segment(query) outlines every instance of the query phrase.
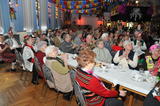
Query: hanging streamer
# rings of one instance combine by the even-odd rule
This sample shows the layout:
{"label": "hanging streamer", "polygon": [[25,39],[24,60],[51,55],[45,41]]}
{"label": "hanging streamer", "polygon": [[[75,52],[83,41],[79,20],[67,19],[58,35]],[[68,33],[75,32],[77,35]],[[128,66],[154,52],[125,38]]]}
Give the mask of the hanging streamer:
{"label": "hanging streamer", "polygon": [[[87,14],[91,12],[96,13],[100,10],[105,6],[109,6],[114,0],[91,0],[75,1],[71,1],[57,0],[53,0],[53,1],[56,5],[56,7],[60,7],[59,8],[63,10],[61,11],[65,11],[73,13],[83,13]],[[122,0],[117,0],[117,2],[120,1]]]}

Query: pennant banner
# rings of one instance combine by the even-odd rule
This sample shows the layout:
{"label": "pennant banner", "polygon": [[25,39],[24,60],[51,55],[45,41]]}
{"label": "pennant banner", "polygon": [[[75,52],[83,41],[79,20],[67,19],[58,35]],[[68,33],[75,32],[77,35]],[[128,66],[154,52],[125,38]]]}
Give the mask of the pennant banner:
{"label": "pennant banner", "polygon": [[103,3],[107,2],[103,0],[92,0],[78,1],[69,1],[57,0],[53,0],[53,1],[59,8],[60,4],[62,8],[69,9],[80,9],[84,8],[82,9],[87,8],[85,9],[89,8],[92,8],[98,6],[103,5]]}
{"label": "pennant banner", "polygon": [[[61,0],[52,0],[54,4],[55,2],[56,6],[57,7],[59,8],[63,11],[65,11],[73,13],[83,13],[88,14],[92,12],[93,13],[101,12],[98,10],[102,10],[104,7],[108,6],[113,2],[115,2],[115,0],[90,0],[74,1],[69,1],[65,0],[67,1]],[[116,14],[116,13],[115,9],[116,11],[118,7],[116,7],[112,10],[112,14]],[[117,1],[121,1],[123,0],[119,0]]]}

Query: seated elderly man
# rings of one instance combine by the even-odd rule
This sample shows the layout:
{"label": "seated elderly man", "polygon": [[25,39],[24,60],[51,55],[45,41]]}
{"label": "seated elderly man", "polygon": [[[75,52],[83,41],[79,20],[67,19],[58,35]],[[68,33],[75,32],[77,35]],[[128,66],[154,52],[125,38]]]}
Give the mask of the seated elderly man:
{"label": "seated elderly man", "polygon": [[[50,68],[53,75],[54,76],[55,84],[58,89],[59,90],[64,93],[65,93],[63,97],[65,98],[63,99],[70,100],[71,93],[73,89],[70,77],[69,70],[67,63],[68,54],[67,56],[67,54],[62,55],[60,59],[58,56],[58,50],[57,48],[53,46],[48,46],[50,47],[47,47],[45,51],[46,57],[45,63],[48,68]],[[48,81],[48,83],[50,87],[50,88],[54,88],[54,84]]]}
{"label": "seated elderly man", "polygon": [[83,32],[81,31],[77,31],[77,35],[74,40],[74,42],[75,44],[80,46],[81,45],[83,44],[82,40],[82,36]]}
{"label": "seated elderly man", "polygon": [[101,38],[104,42],[105,49],[106,47],[109,51],[111,54],[112,49],[111,48],[111,44],[109,43],[111,43],[109,39],[110,39],[109,36],[109,34],[107,33],[103,33],[101,37]]}
{"label": "seated elderly man", "polygon": [[135,31],[135,37],[136,39],[132,42],[133,46],[133,50],[137,53],[138,56],[140,56],[144,54],[145,54],[145,52],[147,49],[145,41],[142,39],[142,32]]}
{"label": "seated elderly man", "polygon": [[65,34],[64,37],[64,42],[60,45],[60,49],[62,52],[69,53],[74,53],[72,54],[76,53],[76,49],[77,45],[72,44],[71,40],[71,36],[69,34]]}
{"label": "seated elderly man", "polygon": [[123,45],[124,49],[125,50],[122,50],[118,51],[114,57],[113,62],[116,64],[120,65],[124,68],[135,69],[137,67],[138,61],[138,57],[136,53],[132,51],[133,47],[132,46],[132,42],[130,41],[124,41]]}

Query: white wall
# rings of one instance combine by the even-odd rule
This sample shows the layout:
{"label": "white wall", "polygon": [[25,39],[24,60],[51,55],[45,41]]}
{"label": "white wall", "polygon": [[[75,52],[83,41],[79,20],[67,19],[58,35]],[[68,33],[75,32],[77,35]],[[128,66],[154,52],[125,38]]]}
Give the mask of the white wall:
{"label": "white wall", "polygon": [[77,14],[72,14],[72,23],[74,21],[78,24],[79,23],[81,25],[90,25],[94,28],[96,28],[100,25],[97,24],[98,19],[99,20],[96,16],[82,15],[81,16],[81,20],[79,20],[79,15]]}

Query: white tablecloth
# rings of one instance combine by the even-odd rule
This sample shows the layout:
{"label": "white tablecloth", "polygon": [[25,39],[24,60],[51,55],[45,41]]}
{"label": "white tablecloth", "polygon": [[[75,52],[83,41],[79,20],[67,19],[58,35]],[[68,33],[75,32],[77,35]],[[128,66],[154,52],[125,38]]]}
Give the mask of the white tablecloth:
{"label": "white tablecloth", "polygon": [[[116,68],[112,68],[114,67],[107,69],[107,72],[102,69],[103,68],[95,67],[94,70],[94,74],[115,84],[115,85],[118,84],[128,88],[139,92],[147,95],[154,86],[156,84],[152,83],[146,82],[141,81],[143,82],[138,82],[132,79],[132,75],[131,74],[133,70],[128,70],[124,72],[120,71],[120,69]],[[68,64],[71,66],[76,67],[78,66],[78,64],[76,60],[74,59],[72,59],[76,56],[72,54],[69,54]]]}
{"label": "white tablecloth", "polygon": [[139,92],[144,94],[148,94],[153,87],[154,87],[154,83],[145,82],[141,81],[143,82],[138,82],[133,80],[131,74],[133,70],[128,70],[124,72],[122,72],[118,69],[115,69],[111,68],[106,70],[108,70],[107,72],[102,70],[102,68],[96,67],[94,69],[94,74],[115,84],[118,84],[128,88]]}

